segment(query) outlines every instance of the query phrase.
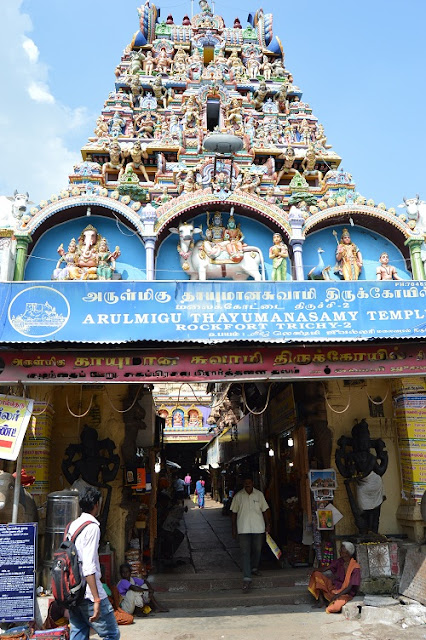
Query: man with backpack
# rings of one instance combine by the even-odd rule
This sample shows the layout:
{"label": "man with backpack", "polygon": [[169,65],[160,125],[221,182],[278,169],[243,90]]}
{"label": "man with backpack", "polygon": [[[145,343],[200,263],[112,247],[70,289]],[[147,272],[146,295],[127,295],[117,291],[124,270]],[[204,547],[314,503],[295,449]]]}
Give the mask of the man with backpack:
{"label": "man with backpack", "polygon": [[80,492],[79,503],[82,512],[81,516],[70,524],[67,537],[71,539],[74,533],[81,527],[85,525],[74,540],[81,569],[81,573],[85,580],[86,586],[84,597],[69,609],[71,628],[70,640],[88,640],[91,627],[95,630],[100,637],[106,640],[119,640],[120,632],[114,614],[113,608],[101,583],[101,574],[98,551],[100,536],[100,526],[96,518],[99,514],[100,510],[101,493],[98,489],[88,486]]}

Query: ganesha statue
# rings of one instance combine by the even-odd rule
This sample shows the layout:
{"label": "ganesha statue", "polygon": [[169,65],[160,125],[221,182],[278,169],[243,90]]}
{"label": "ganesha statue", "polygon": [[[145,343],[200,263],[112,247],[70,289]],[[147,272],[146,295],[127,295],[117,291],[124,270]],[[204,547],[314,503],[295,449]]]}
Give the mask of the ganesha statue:
{"label": "ganesha statue", "polygon": [[66,252],[62,243],[57,250],[60,256],[55,269],[52,275],[52,280],[112,280],[115,275],[116,260],[120,255],[119,247],[117,245],[114,251],[110,251],[108,245],[106,238],[100,236],[95,227],[89,224],[81,233],[77,241],[72,237]]}

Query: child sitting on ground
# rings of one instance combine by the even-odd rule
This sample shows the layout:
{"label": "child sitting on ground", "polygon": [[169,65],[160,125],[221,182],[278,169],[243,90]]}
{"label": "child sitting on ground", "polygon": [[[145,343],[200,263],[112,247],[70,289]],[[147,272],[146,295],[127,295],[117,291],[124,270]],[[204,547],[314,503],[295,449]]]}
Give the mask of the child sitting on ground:
{"label": "child sitting on ground", "polygon": [[127,563],[120,565],[120,571],[121,579],[117,586],[118,591],[122,597],[120,604],[121,608],[128,613],[139,617],[147,615],[153,610],[160,612],[167,612],[168,610],[160,605],[155,599],[153,589],[146,580],[147,572],[143,565],[143,574],[145,579],[139,578],[135,578],[131,576],[131,566]]}

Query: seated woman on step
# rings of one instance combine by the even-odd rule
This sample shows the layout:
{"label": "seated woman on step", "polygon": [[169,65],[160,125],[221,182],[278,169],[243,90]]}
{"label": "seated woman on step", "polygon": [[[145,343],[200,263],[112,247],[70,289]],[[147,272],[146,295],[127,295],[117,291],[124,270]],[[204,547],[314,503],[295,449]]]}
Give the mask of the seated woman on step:
{"label": "seated woman on step", "polygon": [[[314,570],[311,575],[308,589],[318,602],[313,607],[323,607],[327,600],[329,604],[326,609],[326,613],[337,613],[341,612],[343,606],[356,595],[361,582],[361,577],[360,566],[353,558],[355,551],[354,545],[350,542],[344,541],[341,545],[340,557],[321,569]],[[331,578],[324,574],[329,571],[333,574]]]}

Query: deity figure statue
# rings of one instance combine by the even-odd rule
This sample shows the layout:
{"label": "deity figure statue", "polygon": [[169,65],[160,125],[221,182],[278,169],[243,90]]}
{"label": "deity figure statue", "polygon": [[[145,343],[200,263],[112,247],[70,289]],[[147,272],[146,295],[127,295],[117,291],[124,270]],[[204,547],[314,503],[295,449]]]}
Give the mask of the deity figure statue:
{"label": "deity figure statue", "polygon": [[187,129],[197,129],[201,123],[200,110],[200,106],[197,99],[195,95],[191,95],[188,99],[186,103],[182,108],[184,115],[184,121]]}
{"label": "deity figure statue", "polygon": [[145,60],[145,55],[141,49],[133,54],[130,65],[130,74],[133,75],[138,73],[142,71],[143,67],[143,64]]}
{"label": "deity figure statue", "polygon": [[160,76],[156,76],[154,80],[150,87],[151,87],[153,93],[157,101],[157,107],[166,109],[168,104],[169,94],[166,88],[163,86],[162,81]]}
{"label": "deity figure statue", "polygon": [[280,199],[276,196],[274,186],[271,186],[266,189],[266,193],[265,200],[268,204],[280,205],[281,203]]}
{"label": "deity figure statue", "polygon": [[389,256],[387,252],[383,252],[380,256],[380,266],[376,270],[376,280],[403,280],[397,273],[397,268],[389,264]]}
{"label": "deity figure statue", "polygon": [[72,238],[68,246],[67,253],[64,249],[62,244],[58,247],[58,251],[60,258],[52,275],[52,280],[66,280],[73,279],[72,275],[74,267],[75,267],[77,246],[75,239]]}
{"label": "deity figure statue", "polygon": [[284,242],[280,233],[275,233],[273,236],[273,246],[269,250],[269,256],[272,260],[272,281],[285,281],[287,278],[287,267],[288,249]]}
{"label": "deity figure statue", "polygon": [[116,137],[120,136],[124,132],[124,128],[126,123],[125,119],[121,117],[118,111],[116,111],[113,116],[109,121],[108,125],[109,129],[109,133],[111,137]]}
{"label": "deity figure statue", "polygon": [[121,148],[119,142],[116,140],[111,140],[109,147],[110,160],[102,165],[102,175],[106,177],[108,170],[115,170],[119,171],[122,169],[121,152]]}
{"label": "deity figure statue", "polygon": [[[363,419],[355,425],[351,433],[352,437],[342,436],[338,439],[335,457],[336,467],[345,479],[345,485],[350,505],[355,519],[355,523],[361,533],[365,535],[369,532],[378,533],[381,506],[384,500],[383,485],[382,477],[386,471],[388,464],[388,454],[385,450],[385,442],[381,439],[371,439],[367,422]],[[356,483],[356,498],[352,490],[351,483]],[[371,449],[375,449],[375,454],[371,453]]]}
{"label": "deity figure statue", "polygon": [[[145,59],[143,63],[143,69],[145,73],[145,75],[152,76],[154,69],[155,60],[153,56],[152,50],[148,50],[145,56]],[[157,63],[158,65],[158,60]]]}
{"label": "deity figure statue", "polygon": [[274,100],[278,107],[279,112],[284,113],[288,113],[288,101],[287,97],[288,91],[288,84],[289,83],[285,82],[281,84],[279,91],[274,95]]}
{"label": "deity figure statue", "polygon": [[98,116],[96,123],[96,127],[94,131],[95,135],[99,138],[108,136],[108,125],[104,120],[102,116]]}
{"label": "deity figure statue", "polygon": [[232,98],[229,104],[226,109],[226,117],[228,124],[232,126],[235,125],[238,129],[241,127],[242,121],[241,105],[240,101],[236,98]]}
{"label": "deity figure statue", "polygon": [[239,189],[248,193],[254,194],[259,192],[259,187],[261,183],[261,178],[256,174],[252,175],[250,170],[246,170],[243,174],[242,180],[240,186],[239,184]]}
{"label": "deity figure statue", "polygon": [[244,236],[240,228],[240,225],[237,225],[232,213],[229,218],[227,228],[224,234],[224,240],[228,241],[226,245],[226,250],[230,257],[233,262],[240,262],[243,257],[243,242]]}
{"label": "deity figure statue", "polygon": [[322,124],[318,124],[318,126],[315,135],[316,142],[322,147],[326,149],[332,148],[331,147],[331,145],[327,145],[327,138],[325,134],[324,126]]}
{"label": "deity figure statue", "polygon": [[314,147],[311,143],[308,148],[306,152],[305,156],[301,164],[302,169],[305,176],[316,176],[318,179],[319,185],[321,185],[323,181],[323,176],[321,172],[315,168],[317,158]]}
{"label": "deity figure statue", "polygon": [[99,238],[96,228],[89,224],[82,232],[78,239],[78,243],[77,256],[75,261],[77,266],[75,270],[73,268],[73,275],[72,279],[87,280],[93,280],[98,278],[97,270],[98,262],[98,244]]}
{"label": "deity figure statue", "polygon": [[198,47],[194,47],[194,49],[191,55],[188,59],[189,76],[191,80],[200,80],[202,72],[204,68],[204,62],[200,54]]}
{"label": "deity figure statue", "polygon": [[263,58],[263,62],[261,68],[263,76],[266,81],[270,81],[271,80],[273,67],[271,63],[266,55],[264,55]]}
{"label": "deity figure statue", "polygon": [[207,256],[214,259],[219,256],[222,251],[225,247],[227,243],[224,244],[226,228],[223,224],[221,213],[217,210],[213,216],[213,220],[211,223],[209,213],[207,213],[207,223],[208,227],[206,233],[206,238],[203,244],[203,248]]}
{"label": "deity figure statue", "polygon": [[184,50],[183,47],[179,46],[175,54],[173,59],[171,71],[174,76],[178,76],[180,78],[186,78],[187,62],[188,56]]}
{"label": "deity figure statue", "polygon": [[246,67],[248,71],[249,79],[255,80],[260,72],[261,64],[258,59],[255,51],[251,51],[248,58],[246,63]]}
{"label": "deity figure statue", "polygon": [[253,116],[247,116],[244,122],[244,137],[245,147],[247,151],[252,149],[254,140],[256,135],[256,125],[255,120]]}
{"label": "deity figure statue", "polygon": [[[357,246],[351,240],[348,229],[344,228],[342,232],[341,238],[336,251],[337,268],[335,272],[341,279],[348,280],[358,280],[363,263],[361,253]],[[337,240],[337,232],[333,230],[333,234]]]}
{"label": "deity figure statue", "polygon": [[245,77],[245,68],[240,58],[239,58],[237,50],[234,49],[228,59],[227,63],[230,71],[236,80],[241,79]]}
{"label": "deity figure statue", "polygon": [[121,168],[119,175],[119,180],[124,172],[131,169],[135,172],[141,172],[146,182],[150,182],[149,177],[146,171],[145,167],[143,163],[143,159],[147,159],[148,157],[147,149],[146,145],[142,145],[137,139],[130,150],[131,151],[126,153],[131,155],[132,161],[126,165],[126,168]]}
{"label": "deity figure statue", "polygon": [[281,59],[277,59],[272,65],[273,69],[272,75],[276,78],[284,78],[288,75],[283,65],[283,63]]}
{"label": "deity figure statue", "polygon": [[114,252],[110,252],[108,246],[106,238],[102,237],[99,243],[98,252],[98,256],[97,275],[99,280],[111,280],[113,276],[115,269],[115,261],[120,255],[120,251],[117,245]]}
{"label": "deity figure statue", "polygon": [[140,77],[136,75],[132,75],[134,76],[130,76],[129,83],[132,96],[132,106],[135,107],[139,106],[140,99],[143,93],[143,91],[140,82]]}
{"label": "deity figure statue", "polygon": [[165,48],[161,48],[159,54],[156,59],[155,57],[156,68],[157,72],[161,74],[167,74],[170,66],[171,65],[171,61],[168,56],[166,52]]}
{"label": "deity figure statue", "polygon": [[184,179],[180,179],[181,173],[180,171],[176,177],[176,182],[178,185],[178,190],[179,194],[184,193],[193,193],[199,189],[196,179],[196,175],[193,170],[189,169]]}
{"label": "deity figure statue", "polygon": [[210,16],[214,15],[210,6],[207,1],[208,0],[199,0],[199,5],[202,12]]}
{"label": "deity figure statue", "polygon": [[149,109],[136,116],[134,120],[135,130],[137,134],[140,138],[153,138],[154,129],[156,121],[158,120],[158,116]]}
{"label": "deity figure statue", "polygon": [[212,188],[213,192],[217,194],[222,191],[227,192],[230,190],[231,184],[229,175],[225,171],[221,171],[217,173],[212,182]]}
{"label": "deity figure statue", "polygon": [[311,129],[305,117],[300,124],[299,127],[299,131],[301,138],[304,143],[308,145],[311,141]]}
{"label": "deity figure statue", "polygon": [[163,186],[161,191],[161,195],[156,198],[155,200],[160,206],[166,203],[171,200],[171,196],[168,193],[168,188],[166,184],[165,186]]}
{"label": "deity figure statue", "polygon": [[67,481],[72,485],[81,478],[86,483],[93,486],[107,489],[107,496],[103,503],[102,513],[99,517],[102,535],[105,533],[111,498],[112,488],[108,483],[116,478],[120,464],[120,456],[115,452],[116,444],[109,438],[99,440],[98,433],[94,428],[85,425],[80,436],[81,444],[69,444],[65,451],[65,457],[62,463],[62,471]]}
{"label": "deity figure statue", "polygon": [[257,90],[253,94],[252,99],[252,103],[254,107],[257,111],[262,111],[263,104],[267,95],[268,95],[269,91],[264,80],[259,85]]}

